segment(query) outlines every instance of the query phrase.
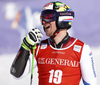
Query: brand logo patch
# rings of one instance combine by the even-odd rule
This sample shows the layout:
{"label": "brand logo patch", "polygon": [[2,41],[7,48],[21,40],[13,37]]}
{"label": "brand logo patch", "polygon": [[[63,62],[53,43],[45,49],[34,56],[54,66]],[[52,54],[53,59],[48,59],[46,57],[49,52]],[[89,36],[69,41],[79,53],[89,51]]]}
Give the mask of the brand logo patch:
{"label": "brand logo patch", "polygon": [[89,55],[92,56],[92,52],[90,52]]}
{"label": "brand logo patch", "polygon": [[41,45],[41,49],[46,49],[47,48],[47,44],[43,43]]}
{"label": "brand logo patch", "polygon": [[81,51],[81,46],[77,45],[74,45],[74,46],[73,50],[79,52]]}

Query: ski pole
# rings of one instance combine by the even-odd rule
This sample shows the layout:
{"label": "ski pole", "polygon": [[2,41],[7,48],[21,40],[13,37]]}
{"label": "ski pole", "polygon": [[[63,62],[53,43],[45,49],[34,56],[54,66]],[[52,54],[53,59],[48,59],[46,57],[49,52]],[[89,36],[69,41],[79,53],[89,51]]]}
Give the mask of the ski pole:
{"label": "ski pole", "polygon": [[31,76],[31,78],[30,85],[32,85],[33,75],[34,63],[34,58],[36,46],[36,43],[33,48],[32,47],[33,51],[32,63]]}

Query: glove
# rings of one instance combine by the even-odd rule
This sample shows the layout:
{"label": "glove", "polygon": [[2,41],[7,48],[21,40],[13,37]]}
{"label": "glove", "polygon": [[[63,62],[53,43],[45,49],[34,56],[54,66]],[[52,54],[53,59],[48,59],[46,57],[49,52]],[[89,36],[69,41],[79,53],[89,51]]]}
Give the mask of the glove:
{"label": "glove", "polygon": [[28,50],[32,49],[32,46],[33,48],[35,44],[40,43],[40,41],[43,36],[42,32],[37,28],[33,29],[32,29],[23,40],[23,42],[21,46]]}

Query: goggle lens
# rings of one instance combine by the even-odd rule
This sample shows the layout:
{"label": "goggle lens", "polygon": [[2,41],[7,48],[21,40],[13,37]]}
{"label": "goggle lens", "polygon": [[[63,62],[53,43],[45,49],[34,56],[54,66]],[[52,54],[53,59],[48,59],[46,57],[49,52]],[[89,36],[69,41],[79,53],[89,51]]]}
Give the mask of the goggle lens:
{"label": "goggle lens", "polygon": [[42,21],[45,20],[43,21],[49,22],[54,21],[56,18],[56,12],[52,10],[44,10],[45,11],[42,11],[41,15]]}

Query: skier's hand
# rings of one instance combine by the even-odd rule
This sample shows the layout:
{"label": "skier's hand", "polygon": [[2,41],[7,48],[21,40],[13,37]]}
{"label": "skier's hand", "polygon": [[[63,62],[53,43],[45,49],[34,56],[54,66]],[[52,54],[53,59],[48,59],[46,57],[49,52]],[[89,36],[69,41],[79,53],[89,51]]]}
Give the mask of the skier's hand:
{"label": "skier's hand", "polygon": [[[35,44],[40,43],[40,41],[43,36],[42,32],[37,28],[35,28],[31,30],[23,40],[22,47],[26,48],[27,49],[30,48],[28,49],[32,49],[32,48]],[[29,48],[27,48],[27,47],[28,47]]]}

